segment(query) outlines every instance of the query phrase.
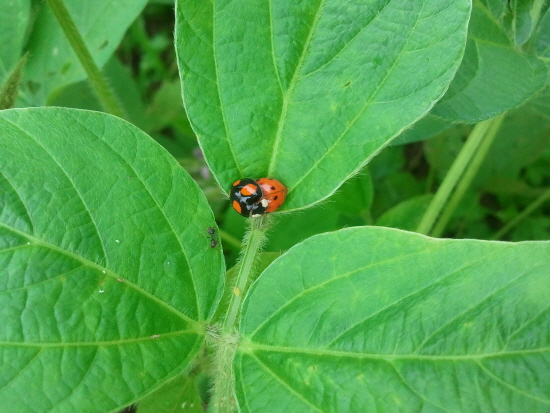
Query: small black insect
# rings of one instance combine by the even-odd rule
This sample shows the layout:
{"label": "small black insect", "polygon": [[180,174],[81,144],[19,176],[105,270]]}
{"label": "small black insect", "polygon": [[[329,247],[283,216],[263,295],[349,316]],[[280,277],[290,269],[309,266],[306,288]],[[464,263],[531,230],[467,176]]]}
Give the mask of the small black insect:
{"label": "small black insect", "polygon": [[212,227],[210,227],[206,229],[211,238],[210,247],[215,249],[218,244],[218,242],[214,237],[216,229]]}

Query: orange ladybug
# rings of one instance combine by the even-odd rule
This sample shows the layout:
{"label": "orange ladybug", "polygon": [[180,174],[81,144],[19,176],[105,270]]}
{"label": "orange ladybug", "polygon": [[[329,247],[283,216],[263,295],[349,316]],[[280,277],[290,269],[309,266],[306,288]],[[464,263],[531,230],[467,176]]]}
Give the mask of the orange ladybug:
{"label": "orange ladybug", "polygon": [[288,191],[287,187],[280,182],[274,179],[268,178],[262,178],[256,181],[262,190],[263,194],[263,199],[267,200],[268,204],[267,203],[266,213],[270,213],[275,211],[281,206],[285,199],[286,195]]}

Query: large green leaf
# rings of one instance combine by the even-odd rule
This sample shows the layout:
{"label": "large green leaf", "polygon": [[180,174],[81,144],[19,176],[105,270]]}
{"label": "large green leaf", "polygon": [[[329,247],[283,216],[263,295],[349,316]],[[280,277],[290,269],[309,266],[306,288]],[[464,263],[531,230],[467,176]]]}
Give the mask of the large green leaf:
{"label": "large green leaf", "polygon": [[[28,45],[29,59],[25,73],[24,81],[27,88],[21,103],[27,106],[38,106],[43,105],[47,102],[50,95],[62,87],[86,78],[86,74],[62,30],[49,7],[45,4],[37,18]],[[118,46],[127,29],[147,4],[147,0],[63,0],[96,64],[100,67],[104,65]]]}
{"label": "large green leaf", "polygon": [[138,413],[204,413],[202,407],[202,403],[194,377],[184,375],[180,375],[140,401],[138,407]]}
{"label": "large green leaf", "polygon": [[467,240],[441,240],[393,229],[361,227],[315,236],[295,247],[272,263],[254,284],[244,304],[240,329],[242,337],[234,364],[237,395],[242,412],[326,413],[387,412],[547,412],[550,405],[550,319],[548,268],[550,264],[550,242],[507,243]]}
{"label": "large green leaf", "polygon": [[220,185],[227,191],[237,178],[270,176],[278,179],[290,188],[284,210],[300,209],[326,198],[402,130],[425,114],[446,89],[462,57],[470,8],[470,0],[354,0],[343,2],[335,0],[310,0],[298,2],[279,0],[257,2],[216,0],[212,2],[182,0],[177,3],[176,46],[182,80],[184,103],[208,163]]}
{"label": "large green leaf", "polygon": [[30,15],[30,0],[3,0],[0,9],[0,85],[2,85],[6,79],[7,74],[15,67],[21,56],[26,31]]}
{"label": "large green leaf", "polygon": [[523,53],[515,48],[500,23],[480,0],[474,0],[466,50],[463,61],[457,74],[447,92],[434,108],[434,114],[451,120],[465,122],[476,122],[493,117],[510,109],[519,106],[532,97],[545,86],[548,71],[544,62],[536,57]]}
{"label": "large green leaf", "polygon": [[412,197],[400,203],[388,210],[376,220],[376,225],[389,227],[412,231],[413,231],[418,227],[425,212],[428,208],[433,198],[433,194],[429,193]]}
{"label": "large green leaf", "polygon": [[211,249],[206,229],[216,224],[201,190],[168,153],[137,128],[117,118],[100,113],[72,109],[43,108],[0,111],[0,361],[0,403],[3,412],[107,412],[132,401],[182,370],[199,348],[204,338],[204,321],[211,317],[220,295],[224,270],[221,249]]}

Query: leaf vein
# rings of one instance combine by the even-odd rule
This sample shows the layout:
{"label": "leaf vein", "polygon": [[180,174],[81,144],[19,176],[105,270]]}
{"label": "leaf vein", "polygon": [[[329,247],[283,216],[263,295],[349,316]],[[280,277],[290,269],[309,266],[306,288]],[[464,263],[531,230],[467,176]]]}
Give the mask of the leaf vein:
{"label": "leaf vein", "polygon": [[[393,62],[391,66],[363,107],[359,111],[356,116],[352,119],[341,134],[337,138],[334,142],[324,153],[311,167],[307,172],[302,175],[298,181],[294,183],[288,191],[288,195],[303,182],[334,149],[346,135],[370,106],[386,82],[389,77],[393,72],[401,58],[404,54],[409,43],[410,35],[405,42],[403,47]],[[420,18],[418,18],[408,34],[410,34],[415,30]],[[418,15],[420,15],[425,4],[423,1],[421,10]]]}
{"label": "leaf vein", "polygon": [[489,377],[498,382],[505,387],[509,388],[509,389],[526,397],[548,405],[550,405],[550,400],[543,399],[532,394],[530,394],[523,390],[505,381],[496,375],[480,362],[476,360],[476,363]]}
{"label": "leaf vein", "polygon": [[290,384],[277,374],[264,363],[253,353],[248,355],[252,357],[256,360],[258,364],[284,387],[288,389],[290,393],[294,394],[297,398],[301,400],[316,411],[322,413],[327,413],[315,405],[301,394],[294,389]]}
{"label": "leaf vein", "polygon": [[287,91],[283,95],[283,103],[281,108],[281,112],[273,145],[273,150],[268,169],[268,176],[273,176],[276,160],[279,150],[280,143],[282,139],[282,134],[288,111],[288,107],[291,97],[294,92],[298,78],[300,72],[308,50],[314,32],[318,24],[326,0],[321,0],[306,40],[303,47],[301,54],[295,69]]}
{"label": "leaf vein", "polygon": [[476,309],[484,304],[490,299],[507,288],[516,281],[525,276],[528,272],[532,271],[538,267],[540,262],[521,273],[517,276],[510,280],[506,283],[496,290],[492,292],[481,300],[445,322],[426,337],[412,352],[415,353],[419,351],[438,333],[443,330],[448,326],[458,319],[462,317],[466,314]]}
{"label": "leaf vein", "polygon": [[133,283],[126,278],[88,259],[54,245],[18,230],[5,224],[0,221],[0,227],[3,227],[28,239],[31,241],[56,251],[73,259],[82,263],[88,267],[98,270],[115,279],[124,279],[124,284],[132,288],[171,312],[193,325],[198,325],[199,323],[162,300],[139,286]]}
{"label": "leaf vein", "polygon": [[[193,287],[199,320],[201,317],[200,301],[198,295],[198,289],[195,280],[195,274],[186,250],[172,223],[165,213],[162,207],[150,190],[145,181],[141,179],[140,175],[133,166],[112,147],[107,141],[103,139],[81,122],[78,118],[74,117],[75,121],[78,123],[92,134],[107,147],[125,164],[129,167],[135,175],[135,176],[140,178],[139,181],[147,192],[147,193],[156,206],[162,217],[167,224],[174,237],[178,243],[183,254],[187,262]],[[171,170],[173,173],[173,168],[171,164]],[[140,259],[142,258],[143,254],[140,254]]]}
{"label": "leaf vein", "polygon": [[108,258],[103,239],[102,238],[97,224],[82,195],[71,178],[67,172],[61,164],[46,148],[41,142],[32,135],[23,129],[17,124],[8,119],[4,118],[5,121],[9,123],[15,127],[37,144],[52,160],[56,164],[72,186],[76,194],[80,200],[95,230],[101,247],[103,252],[103,256],[107,266]]}
{"label": "leaf vein", "polygon": [[31,228],[31,233],[35,234],[34,233],[34,229],[35,227],[33,219],[27,206],[19,192],[8,177],[2,172],[0,170],[0,172],[6,181],[11,187],[21,202],[22,205],[29,220]]}

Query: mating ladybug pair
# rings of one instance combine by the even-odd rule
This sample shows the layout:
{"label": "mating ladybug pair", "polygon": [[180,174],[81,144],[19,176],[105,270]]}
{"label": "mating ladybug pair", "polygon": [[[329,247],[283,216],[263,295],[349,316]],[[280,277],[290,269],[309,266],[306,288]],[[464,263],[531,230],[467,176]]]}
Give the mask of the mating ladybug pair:
{"label": "mating ladybug pair", "polygon": [[245,178],[233,183],[230,193],[230,198],[233,208],[241,215],[247,217],[256,217],[276,211],[284,201],[288,190],[284,185],[275,179],[263,178],[256,180]]}

